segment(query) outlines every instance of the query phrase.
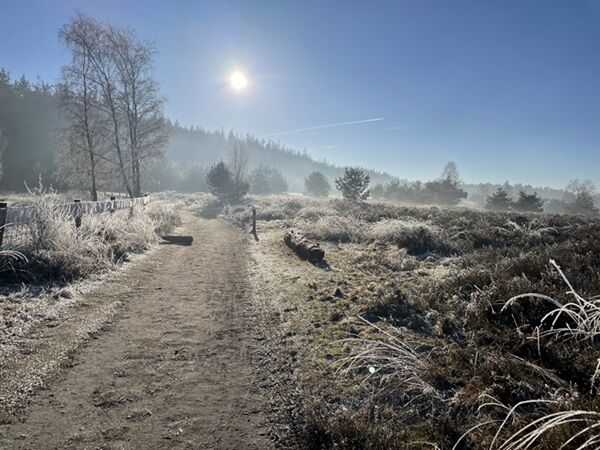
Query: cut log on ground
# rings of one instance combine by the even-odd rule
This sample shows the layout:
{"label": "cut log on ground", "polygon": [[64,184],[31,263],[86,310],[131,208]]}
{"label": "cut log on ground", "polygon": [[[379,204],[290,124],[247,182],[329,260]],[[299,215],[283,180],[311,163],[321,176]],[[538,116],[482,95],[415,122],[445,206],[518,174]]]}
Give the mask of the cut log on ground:
{"label": "cut log on ground", "polygon": [[162,236],[163,241],[165,241],[165,243],[179,245],[187,246],[191,246],[193,241],[193,237],[191,236],[182,236],[169,235],[165,236]]}
{"label": "cut log on ground", "polygon": [[316,243],[310,241],[303,236],[292,231],[287,231],[284,236],[284,243],[290,248],[302,259],[303,259],[315,262],[323,260],[325,254],[323,249]]}

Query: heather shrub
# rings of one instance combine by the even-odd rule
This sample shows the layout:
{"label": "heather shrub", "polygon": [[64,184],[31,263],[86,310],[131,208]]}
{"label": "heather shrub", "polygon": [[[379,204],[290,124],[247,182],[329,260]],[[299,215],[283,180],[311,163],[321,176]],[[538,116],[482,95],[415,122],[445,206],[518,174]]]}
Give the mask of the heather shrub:
{"label": "heather shrub", "polygon": [[336,213],[334,209],[328,206],[324,205],[316,205],[314,206],[310,205],[301,209],[295,217],[311,221],[319,220],[318,219],[323,217],[335,215]]}
{"label": "heather shrub", "polygon": [[[316,274],[317,282],[309,282],[308,307],[304,310],[315,329],[307,332],[319,343],[310,360],[311,367],[300,366],[306,374],[299,386],[314,394],[317,403],[294,410],[293,430],[301,448],[454,448],[508,448],[518,441],[510,438],[525,427],[540,439],[527,448],[554,449],[569,441],[576,449],[594,434],[597,424],[600,365],[598,298],[600,291],[600,221],[593,218],[504,211],[478,211],[461,208],[402,206],[335,199],[253,197],[259,220],[278,219],[263,228],[278,234],[292,226],[312,240],[351,245],[324,246],[333,273]],[[580,418],[589,413],[592,434],[577,436],[585,422],[548,426],[543,418]],[[573,398],[573,403],[550,404],[540,412],[538,399],[553,401],[562,396]],[[247,208],[238,216],[249,217]],[[360,324],[358,316],[369,322]],[[560,272],[550,261],[560,265]]]}
{"label": "heather shrub", "polygon": [[300,226],[307,237],[317,240],[336,242],[340,243],[351,242],[362,242],[365,228],[365,223],[353,218],[338,216],[334,215],[320,218],[315,222],[310,224],[306,223]]}
{"label": "heather shrub", "polygon": [[367,239],[388,243],[392,243],[406,249],[409,254],[417,255],[429,252],[437,252],[445,254],[449,254],[453,252],[452,248],[444,239],[439,229],[423,222],[412,220],[404,220],[384,219],[370,225],[365,234]]}

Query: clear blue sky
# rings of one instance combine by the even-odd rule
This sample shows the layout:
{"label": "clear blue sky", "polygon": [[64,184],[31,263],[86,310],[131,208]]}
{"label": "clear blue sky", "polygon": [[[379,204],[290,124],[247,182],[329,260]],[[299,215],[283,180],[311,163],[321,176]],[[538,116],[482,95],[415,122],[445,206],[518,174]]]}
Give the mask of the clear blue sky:
{"label": "clear blue sky", "polygon": [[[57,82],[61,65],[68,60],[55,35],[76,9],[98,19],[133,26],[141,36],[154,40],[158,49],[157,73],[168,101],[166,113],[183,124],[248,132],[260,136],[323,125],[379,118],[384,120],[277,135],[277,140],[339,164],[360,164],[411,179],[436,177],[447,160],[455,160],[466,182],[507,180],[560,187],[573,178],[591,178],[600,188],[600,0],[394,1],[229,1],[23,0],[2,2],[0,21],[0,64],[14,74]],[[225,81],[235,67],[244,70],[250,83],[244,92],[234,93]]]}

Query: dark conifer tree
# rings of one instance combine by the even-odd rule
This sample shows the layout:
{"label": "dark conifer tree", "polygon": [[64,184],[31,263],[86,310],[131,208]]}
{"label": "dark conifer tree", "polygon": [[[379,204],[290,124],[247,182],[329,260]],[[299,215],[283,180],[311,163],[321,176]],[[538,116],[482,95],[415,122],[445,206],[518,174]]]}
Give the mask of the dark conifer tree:
{"label": "dark conifer tree", "polygon": [[535,193],[531,194],[527,194],[523,191],[519,191],[519,196],[518,200],[514,204],[514,210],[522,212],[543,212],[543,205],[544,201]]}
{"label": "dark conifer tree", "polygon": [[363,172],[364,171],[357,167],[350,167],[346,168],[342,177],[336,179],[335,181],[337,189],[341,191],[344,198],[353,201],[366,200],[369,196],[370,193],[368,189],[370,177]]}
{"label": "dark conifer tree", "polygon": [[491,195],[487,197],[486,202],[486,208],[490,210],[503,211],[508,211],[513,207],[513,203],[508,194],[504,189],[500,187]]}

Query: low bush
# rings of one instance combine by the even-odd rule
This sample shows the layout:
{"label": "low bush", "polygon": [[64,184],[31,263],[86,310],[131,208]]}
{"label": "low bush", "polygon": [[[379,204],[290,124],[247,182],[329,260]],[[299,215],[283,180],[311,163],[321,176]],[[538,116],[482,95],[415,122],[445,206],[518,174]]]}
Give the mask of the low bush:
{"label": "low bush", "polygon": [[315,222],[308,223],[304,222],[298,223],[299,227],[303,230],[303,234],[312,239],[317,240],[336,242],[340,243],[355,242],[361,242],[364,238],[364,223],[356,219],[335,215],[320,218]]}
{"label": "low bush", "polygon": [[406,249],[409,254],[414,255],[419,255],[430,252],[448,255],[456,252],[453,248],[444,238],[440,230],[426,223],[415,220],[406,220],[384,219],[370,225],[365,232],[367,240],[378,241],[386,243],[392,243]]}

